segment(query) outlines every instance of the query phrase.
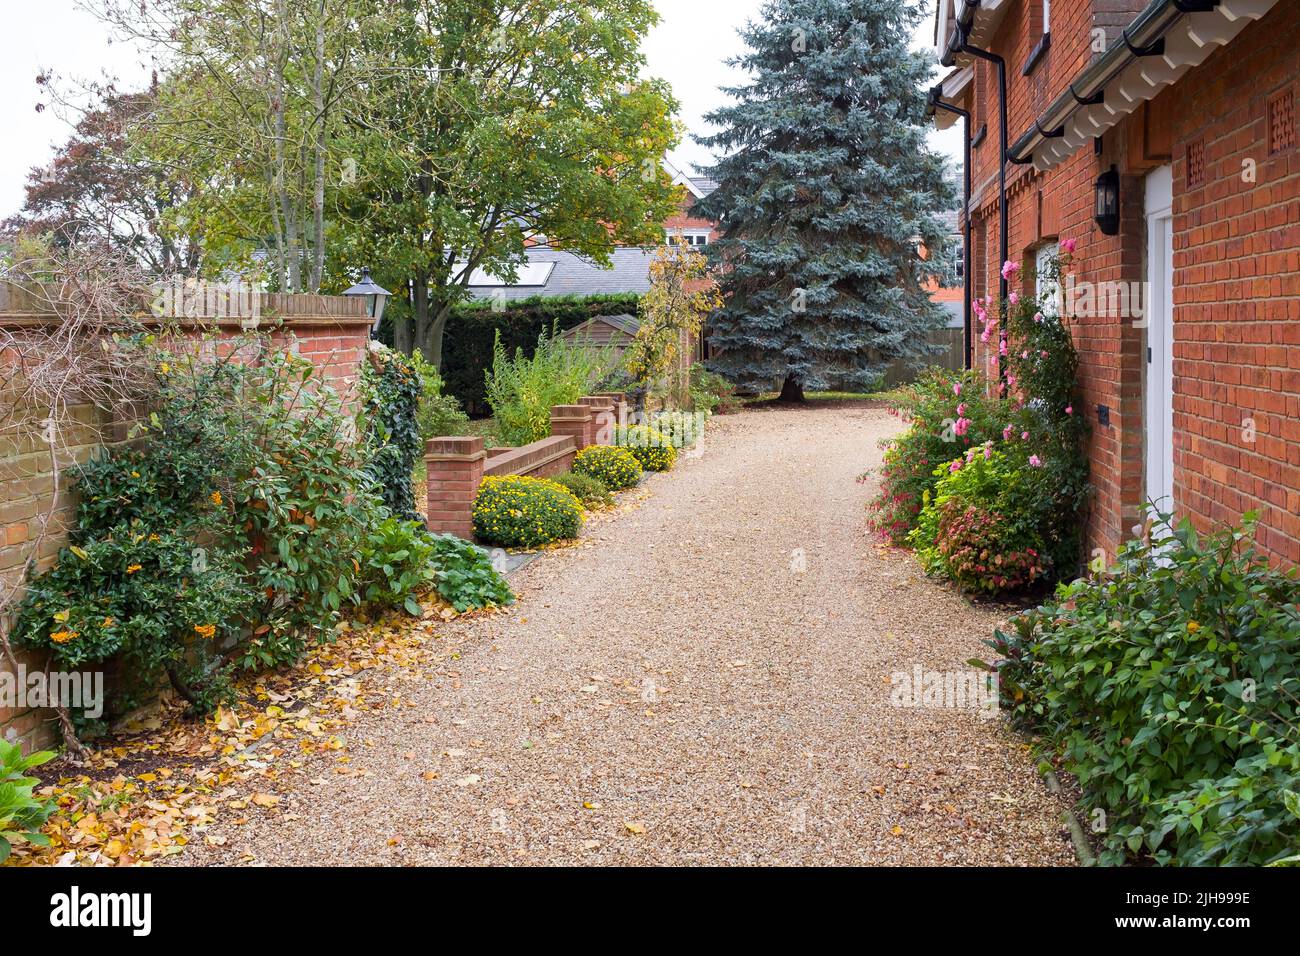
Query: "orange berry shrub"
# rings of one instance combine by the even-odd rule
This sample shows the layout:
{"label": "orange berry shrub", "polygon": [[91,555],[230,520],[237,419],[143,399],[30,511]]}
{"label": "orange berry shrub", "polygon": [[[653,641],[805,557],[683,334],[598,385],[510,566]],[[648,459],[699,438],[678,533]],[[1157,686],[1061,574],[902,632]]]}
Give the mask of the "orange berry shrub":
{"label": "orange berry shrub", "polygon": [[[239,360],[241,349],[216,362],[166,355],[156,408],[138,425],[135,445],[115,448],[81,467],[74,480],[79,503],[75,531],[54,568],[30,582],[12,634],[15,644],[51,653],[54,668],[69,669],[120,661],[132,684],[151,692],[163,678],[200,713],[231,697],[230,679],[236,672],[292,663],[311,643],[331,639],[342,608],[365,601],[368,569],[356,556],[365,556],[369,530],[387,518],[367,467],[367,445],[357,439],[355,422],[332,390],[315,380],[312,363],[259,342],[261,358],[257,366]],[[125,688],[110,705],[109,718],[137,703]]]}

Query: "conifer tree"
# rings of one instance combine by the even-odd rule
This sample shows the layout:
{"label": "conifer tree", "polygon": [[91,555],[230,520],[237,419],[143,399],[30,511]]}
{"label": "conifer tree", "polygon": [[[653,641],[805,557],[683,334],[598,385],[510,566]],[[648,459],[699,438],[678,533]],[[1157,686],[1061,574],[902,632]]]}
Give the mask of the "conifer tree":
{"label": "conifer tree", "polygon": [[907,0],[770,0],[740,34],[750,49],[732,61],[752,74],[748,85],[725,90],[735,101],[706,117],[720,132],[699,141],[721,157],[710,172],[721,186],[694,206],[697,213],[720,221],[721,238],[709,247],[727,302],[710,322],[711,366],[744,389],[766,390],[781,382],[784,400],[802,400],[805,389],[867,387],[893,359],[925,356],[927,333],[942,326],[944,314],[926,292],[926,282],[940,271],[945,237],[937,212],[952,205],[943,159],[926,147],[923,91],[934,70],[930,55],[907,49],[921,12]]}

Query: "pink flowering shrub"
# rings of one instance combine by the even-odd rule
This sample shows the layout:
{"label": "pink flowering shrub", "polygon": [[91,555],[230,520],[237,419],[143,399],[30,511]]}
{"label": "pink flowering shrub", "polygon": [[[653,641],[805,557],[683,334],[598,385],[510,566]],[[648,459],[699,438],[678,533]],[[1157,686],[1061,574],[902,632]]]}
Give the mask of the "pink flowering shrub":
{"label": "pink flowering shrub", "polygon": [[1001,403],[988,397],[988,384],[978,372],[957,372],[934,368],[924,371],[894,412],[911,426],[902,436],[884,442],[884,462],[879,472],[881,491],[869,506],[869,522],[873,531],[892,543],[901,544],[916,525],[925,494],[937,484],[935,470],[971,448],[979,447],[999,434],[998,411]]}
{"label": "pink flowering shrub", "polygon": [[[886,493],[877,501],[878,529],[896,542],[904,533],[927,571],[949,579],[967,591],[993,595],[1023,588],[1043,579],[1069,579],[1079,570],[1083,515],[1090,492],[1088,464],[1082,448],[1089,428],[1078,384],[1078,358],[1067,323],[1058,318],[1056,301],[1011,295],[996,317],[985,299],[973,308],[990,356],[1002,356],[1002,378],[989,385],[971,383],[953,390],[927,384],[920,397],[933,396],[917,419],[927,422],[891,443],[887,457]],[[948,443],[935,442],[935,420],[945,412],[949,416]],[[1045,287],[1060,283],[1060,263],[1048,263]],[[1002,273],[1012,283],[1020,280],[1020,266],[1008,261]]]}
{"label": "pink flowering shrub", "polygon": [[941,474],[933,492],[928,494],[917,526],[908,536],[924,569],[953,582],[964,591],[989,595],[1022,589],[1045,577],[1051,569],[1036,505],[1046,493],[1041,472],[1029,468],[1019,455],[994,450],[993,441],[981,449],[974,449],[938,470]]}

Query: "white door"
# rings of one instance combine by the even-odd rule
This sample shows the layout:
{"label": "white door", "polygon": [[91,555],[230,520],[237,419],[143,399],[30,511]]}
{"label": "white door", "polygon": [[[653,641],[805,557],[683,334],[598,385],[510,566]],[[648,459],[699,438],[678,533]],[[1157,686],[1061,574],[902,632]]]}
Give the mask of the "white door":
{"label": "white door", "polygon": [[1150,173],[1145,179],[1145,196],[1147,231],[1147,291],[1144,318],[1147,342],[1145,385],[1145,497],[1163,512],[1172,513],[1174,509],[1173,442],[1173,284],[1172,167],[1164,166]]}

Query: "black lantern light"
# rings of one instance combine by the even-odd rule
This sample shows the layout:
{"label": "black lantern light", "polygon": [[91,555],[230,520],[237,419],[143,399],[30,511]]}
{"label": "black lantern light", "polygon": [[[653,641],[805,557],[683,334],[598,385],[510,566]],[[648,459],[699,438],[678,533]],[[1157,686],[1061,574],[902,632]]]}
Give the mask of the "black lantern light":
{"label": "black lantern light", "polygon": [[1120,223],[1119,198],[1120,178],[1117,168],[1113,164],[1110,169],[1098,177],[1095,184],[1095,213],[1094,218],[1101,232],[1106,235],[1118,235]]}
{"label": "black lantern light", "polygon": [[371,277],[370,268],[364,268],[360,282],[347,290],[342,294],[352,297],[365,297],[367,313],[373,320],[372,333],[377,333],[379,328],[386,302],[391,293],[376,284]]}

